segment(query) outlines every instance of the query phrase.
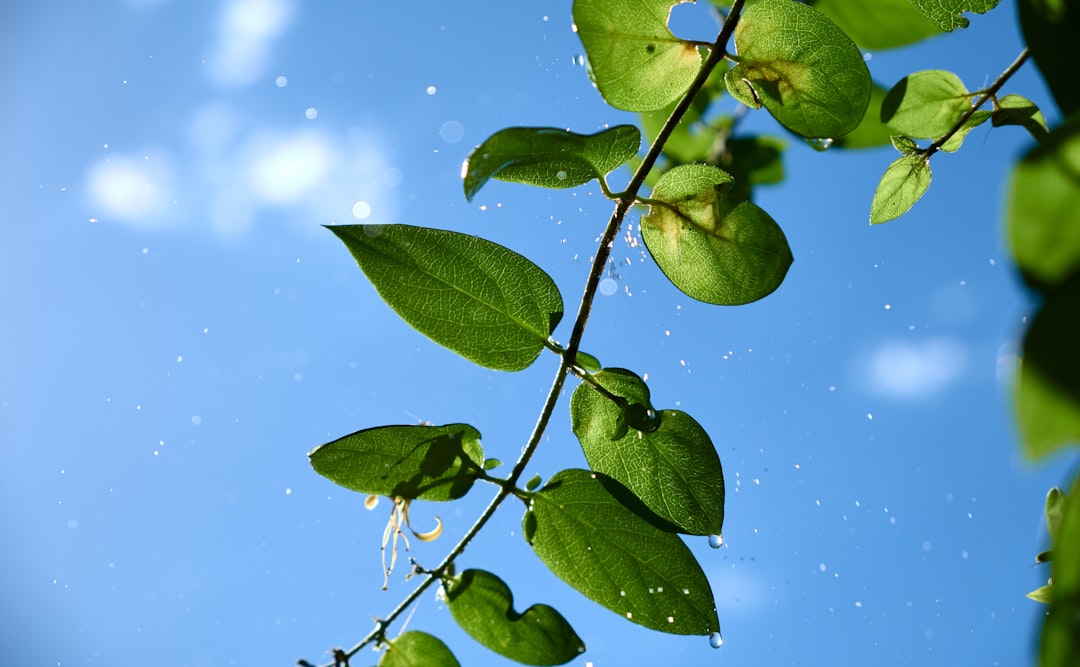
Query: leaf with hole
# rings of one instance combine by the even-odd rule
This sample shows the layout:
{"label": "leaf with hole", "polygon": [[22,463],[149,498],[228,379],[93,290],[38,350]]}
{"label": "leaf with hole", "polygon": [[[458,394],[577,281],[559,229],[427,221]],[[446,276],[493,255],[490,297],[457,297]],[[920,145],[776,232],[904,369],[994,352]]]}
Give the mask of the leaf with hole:
{"label": "leaf with hole", "polygon": [[451,424],[443,426],[404,425],[378,427],[362,430],[314,448],[308,454],[312,466],[319,474],[342,486],[361,493],[397,498],[446,501],[462,497],[467,493],[485,464],[478,430],[466,424]]}
{"label": "leaf with hole", "polygon": [[556,128],[534,127],[512,127],[497,132],[471,152],[462,169],[462,176],[466,199],[470,201],[491,177],[499,180],[556,189],[576,187],[592,180],[602,178],[634,157],[640,148],[641,134],[635,126],[618,125],[590,135],[579,134]]}
{"label": "leaf with hole", "polygon": [[923,15],[942,30],[949,32],[957,28],[967,28],[970,21],[964,16],[964,12],[973,12],[982,14],[992,9],[998,4],[999,0],[910,0],[911,4],[917,8]]}
{"label": "leaf with hole", "polygon": [[[654,425],[646,431],[638,429],[624,417],[626,409],[588,383],[581,383],[573,393],[570,405],[572,430],[579,440],[590,468],[614,478],[630,490],[652,513],[676,527],[679,532],[700,535],[722,534],[725,492],[721,462],[707,433],[693,418],[681,411],[667,410],[655,412]],[[649,390],[639,376],[625,369],[610,368],[592,376],[604,389],[628,404],[632,401],[649,407]]]}
{"label": "leaf with hole", "polygon": [[408,631],[387,643],[386,650],[379,662],[377,667],[460,667],[460,664],[448,647],[439,639],[429,634],[418,631]]}
{"label": "leaf with hole", "polygon": [[592,77],[600,93],[610,106],[629,111],[649,111],[661,108],[679,97],[686,91],[701,67],[701,56],[695,43],[676,38],[667,27],[671,7],[683,0],[640,0],[630,3],[620,0],[574,0],[572,11],[575,29],[584,46]]}
{"label": "leaf with hole", "polygon": [[521,663],[531,665],[561,665],[575,658],[585,651],[585,645],[562,615],[552,607],[542,604],[533,604],[522,614],[514,610],[513,595],[509,588],[498,576],[484,570],[470,569],[443,582],[449,609],[455,621],[475,640],[492,651]]}
{"label": "leaf with hole", "polygon": [[913,138],[934,139],[942,136],[951,130],[960,119],[971,107],[970,94],[958,76],[951,72],[942,70],[926,70],[913,73],[900,80],[889,92],[883,101],[881,109],[881,120],[896,132]]}
{"label": "leaf with hole", "polygon": [[774,291],[782,282],[793,259],[786,238],[777,223],[760,207],[731,195],[732,176],[717,168],[704,165],[683,165],[670,170],[660,178],[652,192],[649,212],[641,220],[642,237],[649,251],[663,272],[676,287],[693,298],[718,305],[740,305],[760,299]]}
{"label": "leaf with hole", "polygon": [[663,531],[631,510],[613,494],[625,497],[630,492],[616,481],[600,473],[571,469],[558,472],[534,495],[523,520],[523,532],[537,555],[553,573],[590,599],[632,622],[660,631],[675,634],[707,635],[720,629],[710,584],[695,557],[675,533]]}
{"label": "leaf with hole", "polygon": [[928,160],[924,155],[914,154],[902,157],[896,160],[887,168],[880,181],[872,201],[870,220],[871,224],[878,224],[890,221],[903,215],[924,195],[930,184],[932,176]]}
{"label": "leaf with hole", "polygon": [[734,39],[738,52],[736,63],[725,75],[728,90],[740,101],[755,100],[765,107],[784,127],[803,137],[831,139],[853,131],[862,120],[870,100],[871,79],[861,53],[851,39],[827,17],[813,8],[790,0],[760,0],[746,9],[734,32]]}
{"label": "leaf with hole", "polygon": [[403,225],[355,225],[329,227],[345,244],[384,301],[410,325],[439,344],[484,367],[515,372],[529,366],[537,358],[563,314],[563,300],[553,280],[544,271],[524,257],[504,247],[481,238],[455,232]]}

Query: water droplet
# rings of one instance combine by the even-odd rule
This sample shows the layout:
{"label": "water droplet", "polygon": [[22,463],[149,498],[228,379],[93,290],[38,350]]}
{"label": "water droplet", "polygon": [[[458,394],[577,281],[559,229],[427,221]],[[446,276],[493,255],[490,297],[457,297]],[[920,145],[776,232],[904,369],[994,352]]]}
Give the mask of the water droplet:
{"label": "water droplet", "polygon": [[305,117],[310,120],[313,120],[317,118],[318,112],[316,108],[310,106],[305,112]]}
{"label": "water droplet", "polygon": [[435,95],[437,91],[437,88],[433,85],[431,85],[426,88],[426,93],[429,95]]}
{"label": "water droplet", "polygon": [[365,201],[360,200],[354,203],[352,207],[352,215],[356,218],[362,220],[368,218],[372,212],[371,206]]}
{"label": "water droplet", "polygon": [[611,278],[604,278],[599,285],[599,292],[605,296],[610,296],[616,293],[618,286],[618,282]]}
{"label": "water droplet", "polygon": [[723,544],[723,539],[722,535],[717,534],[715,535],[710,535],[708,539],[709,546],[715,549],[720,548]]}
{"label": "water droplet", "polygon": [[287,76],[281,75],[275,78],[275,85],[280,88],[286,87],[288,83]]}
{"label": "water droplet", "polygon": [[710,646],[713,648],[720,648],[723,644],[723,640],[722,635],[718,632],[714,632],[710,634],[709,639]]}
{"label": "water droplet", "polygon": [[585,57],[583,54],[579,54],[573,57],[572,56],[572,61],[573,65],[580,66],[585,66]]}
{"label": "water droplet", "polygon": [[832,138],[807,138],[806,143],[817,152],[824,152],[833,145],[834,141]]}
{"label": "water droplet", "polygon": [[559,170],[556,174],[556,178],[559,180],[565,180],[567,177],[567,172],[563,170]]}

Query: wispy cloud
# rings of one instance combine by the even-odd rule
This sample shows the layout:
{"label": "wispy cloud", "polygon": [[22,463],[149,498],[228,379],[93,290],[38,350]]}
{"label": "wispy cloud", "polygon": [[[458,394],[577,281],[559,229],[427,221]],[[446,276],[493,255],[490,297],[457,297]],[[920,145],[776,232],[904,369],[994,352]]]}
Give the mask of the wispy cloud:
{"label": "wispy cloud", "polygon": [[293,0],[230,0],[224,4],[219,21],[217,38],[211,47],[207,56],[207,71],[214,82],[223,86],[239,86],[250,85],[265,76],[269,53],[274,43],[284,32],[293,16],[295,8]]}
{"label": "wispy cloud", "polygon": [[910,400],[931,398],[962,377],[968,366],[968,350],[958,339],[939,337],[920,341],[889,340],[873,349],[863,363],[858,364],[857,373],[872,393],[888,398]]}

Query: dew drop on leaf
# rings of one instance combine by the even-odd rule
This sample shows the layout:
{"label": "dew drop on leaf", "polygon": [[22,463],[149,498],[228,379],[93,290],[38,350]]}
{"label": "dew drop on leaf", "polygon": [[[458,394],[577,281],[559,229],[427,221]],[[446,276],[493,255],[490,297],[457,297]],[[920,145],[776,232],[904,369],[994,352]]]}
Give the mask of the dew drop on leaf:
{"label": "dew drop on leaf", "polygon": [[824,152],[833,145],[835,139],[829,138],[807,138],[806,143],[817,152]]}
{"label": "dew drop on leaf", "polygon": [[563,170],[559,170],[556,174],[556,178],[560,180],[565,180],[567,177],[567,172]]}
{"label": "dew drop on leaf", "polygon": [[720,648],[723,644],[723,640],[722,635],[718,632],[714,632],[710,634],[709,639],[710,646],[713,648]]}
{"label": "dew drop on leaf", "polygon": [[709,546],[715,549],[720,548],[723,544],[723,539],[722,535],[716,534],[714,535],[710,535],[708,539]]}

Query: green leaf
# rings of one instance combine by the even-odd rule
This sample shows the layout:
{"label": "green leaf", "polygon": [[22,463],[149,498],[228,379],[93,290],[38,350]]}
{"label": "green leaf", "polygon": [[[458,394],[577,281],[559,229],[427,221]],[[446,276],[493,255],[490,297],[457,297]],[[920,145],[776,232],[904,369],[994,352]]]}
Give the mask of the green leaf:
{"label": "green leaf", "polygon": [[904,156],[916,156],[922,149],[911,139],[902,135],[896,135],[889,138],[894,148]]}
{"label": "green leaf", "polygon": [[993,112],[992,121],[993,126],[1014,125],[1019,125],[1027,129],[1036,140],[1042,141],[1046,138],[1049,131],[1046,121],[1042,113],[1034,103],[1020,95],[1010,94],[999,99]]}
{"label": "green leaf", "polygon": [[638,128],[628,125],[619,125],[591,135],[578,134],[557,128],[513,127],[497,132],[471,152],[462,169],[466,200],[470,201],[490,178],[506,181],[556,189],[576,187],[594,179],[602,178],[634,157],[640,148],[641,136]]}
{"label": "green leaf", "polygon": [[1076,69],[1080,56],[1080,12],[1075,3],[1034,0],[1018,0],[1019,20],[1025,42],[1063,117],[1068,118],[1080,111],[1080,86],[1076,85]]}
{"label": "green leaf", "polygon": [[535,474],[534,476],[527,481],[525,487],[527,491],[532,491],[536,489],[541,483],[542,479],[539,474]]}
{"label": "green leaf", "polygon": [[445,501],[462,497],[471,487],[484,463],[479,431],[464,423],[443,426],[404,425],[379,427],[362,430],[312,449],[308,455],[314,469],[321,475],[342,486],[361,493],[409,499]]}
{"label": "green leaf", "polygon": [[[612,477],[629,489],[652,512],[684,533],[700,535],[722,534],[725,492],[721,462],[707,433],[692,417],[680,411],[664,410],[658,413],[659,427],[644,431],[627,427],[622,408],[589,384],[583,382],[573,393],[570,405],[572,429],[580,442],[591,469]],[[628,370],[612,367],[592,376],[600,385],[613,394],[648,406],[648,389],[640,377]]]}
{"label": "green leaf", "polygon": [[378,663],[378,667],[460,667],[460,664],[447,646],[439,639],[427,633],[416,631],[410,631],[402,634],[387,644],[387,649]]}
{"label": "green leaf", "polygon": [[659,631],[677,634],[707,635],[720,629],[710,584],[695,557],[676,534],[663,531],[629,509],[612,494],[626,495],[630,493],[615,481],[600,473],[572,469],[559,472],[534,496],[523,521],[524,533],[538,556],[557,576],[589,598],[628,620]]}
{"label": "green leaf", "polygon": [[[706,83],[695,96],[689,108],[663,146],[663,155],[673,160],[677,163],[699,161],[705,161],[716,142],[716,132],[700,121],[713,101],[725,92],[724,75],[727,68],[726,61],[722,61],[718,66],[713,69]],[[675,100],[661,109],[640,113],[642,131],[650,143],[655,139],[677,105],[679,100]]]}
{"label": "green leaf", "polygon": [[1027,454],[1034,459],[1057,451],[1066,445],[1080,443],[1080,346],[1076,345],[1080,338],[1080,272],[1068,283],[1050,290],[1042,306],[1032,319],[1023,343],[1023,354],[1015,389],[1019,431]]}
{"label": "green leaf", "polygon": [[576,364],[581,368],[587,371],[594,372],[600,370],[602,367],[601,362],[594,356],[578,350],[576,354]]}
{"label": "green leaf", "polygon": [[383,299],[410,325],[439,344],[486,368],[513,371],[524,369],[536,359],[563,314],[563,301],[553,280],[539,267],[515,252],[484,239],[455,232],[403,225],[355,225],[329,227],[345,244]]}
{"label": "green leaf", "polygon": [[981,109],[974,112],[952,136],[941,145],[941,150],[948,152],[956,152],[962,145],[964,140],[970,131],[989,120],[993,115],[991,111]]}
{"label": "green leaf", "polygon": [[783,154],[786,147],[785,142],[777,137],[752,135],[743,135],[736,137],[729,137],[725,143],[725,149],[720,158],[713,163],[724,170],[734,179],[727,193],[729,198],[739,201],[751,199],[753,186],[781,183],[784,178]]}
{"label": "green leaf", "polygon": [[729,92],[745,103],[748,96],[760,101],[779,123],[794,133],[809,138],[834,138],[853,131],[862,120],[870,99],[871,79],[860,50],[843,31],[817,10],[791,0],[761,0],[746,9],[735,30],[734,38],[738,51],[737,63],[727,73],[725,78]]}
{"label": "green leaf", "polygon": [[683,0],[640,0],[630,3],[620,0],[575,0],[572,11],[575,28],[583,44],[589,63],[591,75],[600,93],[610,106],[629,111],[649,111],[658,109],[681,96],[687,89],[701,67],[701,57],[695,44],[675,37],[667,27],[671,7]]}
{"label": "green leaf", "polygon": [[900,47],[941,33],[937,27],[912,6],[910,0],[818,0],[809,3],[833,21],[860,47],[874,51]]}
{"label": "green leaf", "polygon": [[1014,257],[1029,283],[1038,286],[1058,285],[1080,268],[1080,121],[1074,121],[1056,129],[1040,146],[1026,154],[1014,170],[1007,208],[1007,233]]}
{"label": "green leaf", "polygon": [[772,292],[781,284],[793,259],[787,241],[781,229],[765,211],[748,201],[741,201],[730,195],[731,176],[717,168],[704,165],[683,165],[663,174],[650,195],[655,202],[640,223],[643,240],[660,268],[676,287],[693,298],[718,305],[739,305],[760,299]]}
{"label": "green leaf", "polygon": [[475,640],[492,651],[521,663],[532,665],[560,665],[572,660],[585,651],[585,645],[562,615],[552,607],[535,603],[523,613],[514,611],[512,591],[498,576],[484,570],[470,569],[443,582],[449,609],[455,621]]}
{"label": "green leaf", "polygon": [[871,224],[878,224],[890,221],[899,217],[905,213],[923,196],[931,183],[931,172],[928,159],[924,156],[916,154],[902,157],[894,161],[885,171],[872,200],[870,220]]}
{"label": "green leaf", "polygon": [[957,28],[966,28],[969,24],[969,20],[963,16],[963,12],[974,12],[982,14],[992,9],[998,4],[999,0],[910,0],[911,4],[917,8],[923,15],[935,24],[942,30],[949,32]]}
{"label": "green leaf", "polygon": [[970,94],[958,76],[951,72],[942,70],[925,70],[908,75],[899,81],[888,93],[882,103],[881,120],[898,133],[914,138],[933,139],[945,135],[971,107]]}
{"label": "green leaf", "polygon": [[834,147],[849,149],[870,148],[887,145],[895,132],[881,121],[881,107],[888,90],[878,84],[873,83],[871,91],[871,95],[867,110],[860,124],[851,132],[835,139]]}
{"label": "green leaf", "polygon": [[1052,585],[1045,585],[1026,594],[1026,597],[1038,602],[1049,604],[1051,600],[1052,589]]}
{"label": "green leaf", "polygon": [[1077,477],[1069,493],[1064,509],[1055,550],[1057,554],[1052,567],[1052,585],[1050,605],[1044,620],[1040,646],[1040,667],[1073,667],[1080,652],[1080,477]]}
{"label": "green leaf", "polygon": [[1048,531],[1051,540],[1051,544],[1055,543],[1059,532],[1064,512],[1066,497],[1065,493],[1058,487],[1054,487],[1049,490],[1046,500],[1045,507],[1045,512]]}

